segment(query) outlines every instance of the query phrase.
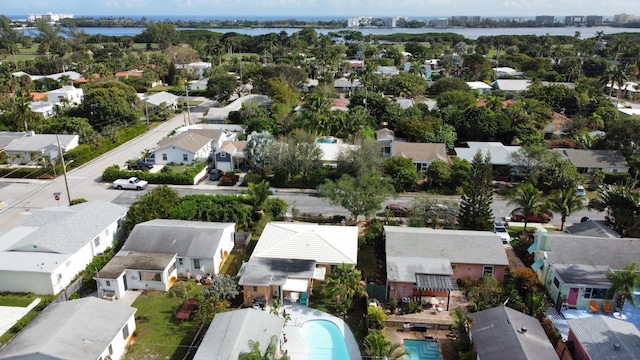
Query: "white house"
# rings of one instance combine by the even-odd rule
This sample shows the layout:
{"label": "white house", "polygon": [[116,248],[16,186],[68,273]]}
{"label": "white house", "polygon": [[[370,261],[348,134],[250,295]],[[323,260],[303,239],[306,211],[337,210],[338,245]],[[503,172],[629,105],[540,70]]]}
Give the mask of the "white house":
{"label": "white house", "polygon": [[83,89],[72,86],[63,86],[62,88],[54,90],[47,92],[47,97],[49,102],[58,103],[61,107],[65,107],[67,104],[71,106],[79,105],[83,100]]}
{"label": "white house", "polygon": [[155,107],[159,106],[164,103],[166,107],[174,109],[178,108],[177,107],[177,103],[179,96],[174,95],[168,92],[163,91],[155,94],[142,99],[144,101],[151,106]]}
{"label": "white house", "polygon": [[[79,135],[73,135],[37,134],[30,132],[26,132],[25,136],[13,139],[5,147],[5,151],[9,164],[37,164],[43,161],[52,161],[57,160],[60,154],[60,149],[64,153],[78,146],[79,139]],[[60,143],[58,147],[58,139]]]}
{"label": "white house", "polygon": [[121,359],[126,351],[126,347],[133,339],[133,334],[136,329],[135,318],[136,309],[131,307],[106,301],[93,297],[86,298],[51,304],[0,350],[0,360],[49,359],[81,360],[92,359]]}
{"label": "white house", "polygon": [[337,161],[340,155],[341,154],[350,150],[354,150],[360,147],[357,145],[345,144],[340,141],[333,143],[329,143],[317,142],[316,145],[322,151],[321,160],[322,164],[326,166],[337,167]]}
{"label": "white house", "polygon": [[68,207],[57,207],[34,210],[22,225],[11,230],[0,237],[0,292],[32,292],[38,294],[57,294],[73,281],[78,273],[84,270],[94,256],[103,252],[122,236],[122,226],[128,208],[108,202],[95,200]]}
{"label": "white house", "polygon": [[186,70],[188,74],[193,75],[200,79],[204,77],[205,70],[212,68],[212,64],[208,62],[193,62],[185,65],[179,64],[175,65],[178,70]]}
{"label": "white house", "polygon": [[458,158],[468,160],[470,163],[479,150],[483,156],[491,155],[491,162],[492,166],[510,166],[514,165],[513,159],[513,155],[519,151],[520,146],[507,146],[499,142],[479,142],[469,141],[467,143],[467,147],[455,147],[454,149]]}
{"label": "white house", "polygon": [[226,128],[228,127],[215,124],[193,124],[176,129],[175,133],[178,134],[189,131],[205,136],[211,139],[211,147],[214,151],[220,147],[225,141],[231,141],[236,140],[237,134],[236,129],[232,127]]}
{"label": "white house", "polygon": [[170,137],[163,138],[159,143],[157,148],[153,152],[156,164],[167,164],[171,163],[182,164],[192,164],[194,160],[205,161],[210,157],[213,151],[212,146],[212,137],[203,135],[202,131],[189,130]]}
{"label": "white house", "polygon": [[180,220],[155,219],[136,225],[122,248],[123,251],[136,252],[150,252],[172,254],[177,254],[177,274],[181,277],[185,277],[209,274],[217,274],[234,247],[235,223],[186,221]]}
{"label": "white house", "polygon": [[176,255],[167,253],[138,252],[120,251],[97,274],[93,279],[97,281],[98,297],[112,300],[121,299],[129,289],[168,291],[177,278],[176,261]]}
{"label": "white house", "polygon": [[478,93],[478,94],[483,95],[491,91],[492,89],[491,85],[485,83],[485,82],[478,81],[474,81],[472,82],[467,82],[467,84],[470,88]]}

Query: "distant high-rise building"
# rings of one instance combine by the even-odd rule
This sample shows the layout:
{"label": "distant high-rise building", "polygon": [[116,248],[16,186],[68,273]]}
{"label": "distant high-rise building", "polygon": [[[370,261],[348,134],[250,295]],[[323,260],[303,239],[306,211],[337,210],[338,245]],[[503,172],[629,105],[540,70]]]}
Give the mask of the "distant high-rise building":
{"label": "distant high-rise building", "polygon": [[536,16],[535,18],[535,22],[541,24],[553,24],[555,21],[555,16],[543,15],[541,16]]}
{"label": "distant high-rise building", "polygon": [[635,15],[622,13],[623,14],[618,14],[614,15],[613,22],[618,23],[624,24],[625,23],[633,22],[635,21],[635,17],[633,16]]}
{"label": "distant high-rise building", "polygon": [[585,16],[581,16],[575,15],[573,16],[566,16],[565,19],[565,25],[582,25],[586,24],[586,18]]}
{"label": "distant high-rise building", "polygon": [[599,15],[588,15],[586,18],[586,24],[589,25],[601,25],[603,22],[603,16]]}
{"label": "distant high-rise building", "polygon": [[483,19],[479,16],[452,16],[450,21],[467,22],[479,22]]}
{"label": "distant high-rise building", "polygon": [[447,18],[439,18],[434,20],[433,21],[433,26],[436,28],[447,28],[448,26],[448,22],[449,22]]}

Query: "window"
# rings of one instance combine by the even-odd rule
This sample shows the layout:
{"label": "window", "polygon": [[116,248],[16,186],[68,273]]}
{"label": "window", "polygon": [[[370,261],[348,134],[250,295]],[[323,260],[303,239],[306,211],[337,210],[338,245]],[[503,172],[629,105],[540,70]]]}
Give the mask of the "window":
{"label": "window", "polygon": [[189,154],[183,154],[183,161],[187,161],[189,160],[188,155]]}
{"label": "window", "polygon": [[221,158],[226,158],[226,154],[227,155],[225,152],[221,152],[220,155]]}
{"label": "window", "polygon": [[493,266],[484,266],[483,269],[483,276],[486,275],[488,275],[493,276],[494,268]]}
{"label": "window", "polygon": [[451,264],[451,268],[454,272],[457,268],[457,264]]}
{"label": "window", "polygon": [[112,345],[111,343],[108,348],[109,354],[110,355],[114,354],[113,353],[113,350]]}
{"label": "window", "polygon": [[558,289],[560,288],[560,282],[558,278],[556,277],[554,277],[553,282],[554,286]]}
{"label": "window", "polygon": [[201,267],[200,259],[193,259],[193,264],[194,268],[198,269],[202,268]]}
{"label": "window", "polygon": [[105,286],[108,287],[112,286],[111,285],[110,281],[108,280],[105,281]]}
{"label": "window", "polygon": [[94,246],[96,247],[99,247],[100,245],[100,238],[99,236],[95,238],[93,242],[94,242]]}
{"label": "window", "polygon": [[170,274],[174,271],[176,270],[176,264],[174,261],[168,270],[169,275]]}
{"label": "window", "polygon": [[607,297],[607,295],[608,289],[598,288],[585,288],[583,298],[588,299],[610,299],[613,297]]}
{"label": "window", "polygon": [[57,274],[57,279],[59,282],[62,278],[62,274]]}
{"label": "window", "polygon": [[183,258],[178,258],[178,263],[181,267],[182,266],[184,261],[183,262]]}
{"label": "window", "polygon": [[258,290],[257,286],[253,286],[252,291],[256,292]]}
{"label": "window", "polygon": [[168,159],[168,157],[166,153],[163,153],[162,155],[162,159],[163,161],[167,161]]}
{"label": "window", "polygon": [[127,323],[122,330],[123,338],[125,340],[127,340],[129,336],[129,332],[128,325]]}
{"label": "window", "polygon": [[160,273],[150,272],[139,272],[139,277],[141,281],[161,281],[161,275]]}

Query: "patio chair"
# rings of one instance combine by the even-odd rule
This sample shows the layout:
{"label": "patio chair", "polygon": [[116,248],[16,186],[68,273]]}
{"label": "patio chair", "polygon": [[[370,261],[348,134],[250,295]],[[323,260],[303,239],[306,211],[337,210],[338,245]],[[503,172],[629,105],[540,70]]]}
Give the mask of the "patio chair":
{"label": "patio chair", "polygon": [[592,300],[591,302],[590,300],[590,309],[589,307],[590,312],[594,313],[598,313],[600,312],[600,308],[597,306],[596,301]]}
{"label": "patio chair", "polygon": [[611,307],[609,302],[605,301],[604,303],[603,301],[603,312],[606,314],[613,314],[613,309]]}

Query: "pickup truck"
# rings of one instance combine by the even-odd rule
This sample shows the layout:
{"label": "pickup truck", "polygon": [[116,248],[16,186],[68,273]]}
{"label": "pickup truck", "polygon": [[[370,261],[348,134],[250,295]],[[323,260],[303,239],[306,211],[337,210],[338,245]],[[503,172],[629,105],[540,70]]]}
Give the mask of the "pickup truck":
{"label": "pickup truck", "polygon": [[148,182],[144,180],[141,180],[136,177],[132,177],[128,179],[120,179],[116,180],[113,182],[113,186],[118,189],[130,189],[141,190],[147,188],[148,184]]}

